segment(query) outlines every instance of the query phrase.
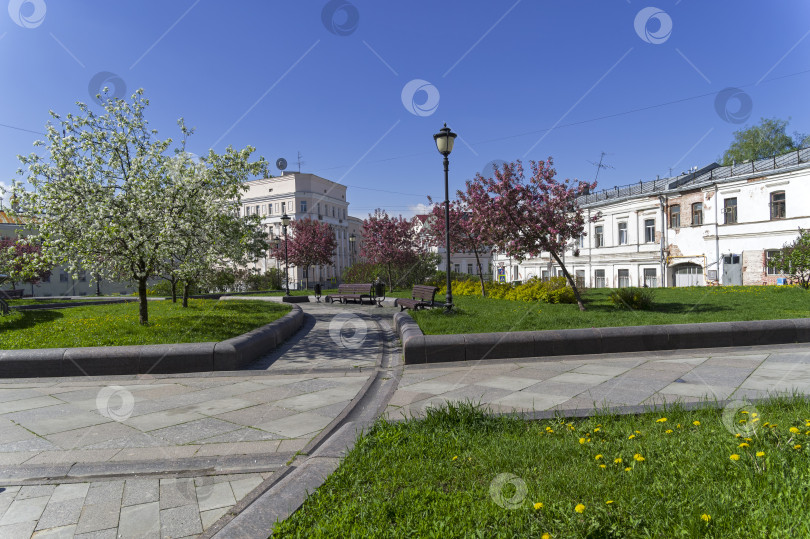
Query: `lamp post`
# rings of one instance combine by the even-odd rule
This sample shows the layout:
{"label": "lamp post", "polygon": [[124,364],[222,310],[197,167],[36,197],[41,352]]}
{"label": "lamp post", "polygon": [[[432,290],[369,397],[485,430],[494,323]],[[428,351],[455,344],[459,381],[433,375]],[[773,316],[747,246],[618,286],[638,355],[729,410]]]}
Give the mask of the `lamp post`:
{"label": "lamp post", "polygon": [[451,269],[450,256],[451,256],[449,210],[449,190],[448,185],[449,165],[449,161],[448,157],[453,148],[454,140],[457,135],[450,130],[445,123],[443,128],[437,133],[433,135],[439,153],[443,155],[444,173],[445,201],[445,224],[446,246],[446,275],[447,279],[446,300],[445,310],[448,312],[452,310]]}
{"label": "lamp post", "polygon": [[283,229],[284,238],[285,256],[285,278],[286,296],[290,296],[289,285],[289,275],[288,252],[288,244],[287,229],[290,223],[290,218],[285,211],[281,217],[281,221]]}
{"label": "lamp post", "polygon": [[353,266],[354,260],[355,245],[356,239],[356,235],[352,232],[349,237],[350,246],[351,246],[350,260],[350,264],[352,264]]}
{"label": "lamp post", "polygon": [[280,279],[280,264],[278,256],[278,252],[280,248],[280,238],[274,238],[272,243],[276,254],[275,259],[276,257],[277,269],[277,274],[279,278],[279,285],[281,284]]}

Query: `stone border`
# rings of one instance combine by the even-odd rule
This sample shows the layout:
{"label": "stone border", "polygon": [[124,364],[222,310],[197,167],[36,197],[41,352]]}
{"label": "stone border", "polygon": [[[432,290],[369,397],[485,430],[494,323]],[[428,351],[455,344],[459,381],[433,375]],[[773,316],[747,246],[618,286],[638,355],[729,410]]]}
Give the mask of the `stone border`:
{"label": "stone border", "polygon": [[661,325],[492,333],[445,335],[425,335],[411,316],[404,312],[394,314],[394,325],[402,343],[405,364],[415,364],[549,356],[598,354],[680,349],[730,347],[810,342],[810,318],[752,321]]}
{"label": "stone border", "polygon": [[291,311],[276,321],[222,342],[215,342],[129,346],[0,350],[0,378],[21,378],[145,374],[163,374],[238,370],[275,348],[300,329],[305,318],[301,307],[293,305]]}

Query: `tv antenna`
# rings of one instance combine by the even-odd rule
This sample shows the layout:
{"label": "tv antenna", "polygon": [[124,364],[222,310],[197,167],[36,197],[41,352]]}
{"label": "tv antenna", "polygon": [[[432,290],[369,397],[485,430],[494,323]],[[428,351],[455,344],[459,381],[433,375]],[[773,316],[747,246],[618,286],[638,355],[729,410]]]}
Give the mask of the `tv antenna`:
{"label": "tv antenna", "polygon": [[298,151],[297,154],[297,159],[298,171],[300,174],[301,170],[301,166],[304,162],[302,158],[303,157],[300,151]]}
{"label": "tv antenna", "polygon": [[603,160],[606,155],[608,155],[606,152],[602,151],[600,157],[600,159],[598,163],[591,161],[588,162],[597,167],[597,171],[594,180],[596,182],[598,178],[599,172],[603,169],[614,169],[614,167],[603,163]]}

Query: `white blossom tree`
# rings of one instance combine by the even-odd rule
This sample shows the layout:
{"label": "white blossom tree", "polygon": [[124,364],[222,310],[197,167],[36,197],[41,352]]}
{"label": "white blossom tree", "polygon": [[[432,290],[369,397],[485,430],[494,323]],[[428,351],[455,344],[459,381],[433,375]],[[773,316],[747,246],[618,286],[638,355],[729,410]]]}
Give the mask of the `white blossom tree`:
{"label": "white blossom tree", "polygon": [[[27,172],[28,188],[16,181],[13,189],[19,201],[19,211],[32,217],[37,222],[37,238],[52,257],[75,273],[82,268],[92,275],[137,283],[140,306],[139,319],[141,324],[148,325],[147,282],[162,272],[176,250],[178,238],[189,231],[189,222],[200,217],[180,202],[195,196],[182,175],[173,174],[176,162],[171,150],[173,139],[158,139],[156,130],[150,129],[144,115],[148,103],[141,88],[127,100],[107,97],[107,88],[99,97],[105,112],[97,115],[87,104],[77,103],[81,114],[63,116],[51,111],[52,120],[47,126],[47,140],[35,143],[45,155],[35,153],[19,157]],[[206,160],[206,178],[215,178],[239,202],[241,191],[236,187],[253,174],[266,173],[267,163],[263,158],[251,163],[252,146],[238,151],[230,147],[220,156],[211,151]],[[233,210],[233,203],[225,204],[217,197],[217,205],[209,211],[225,214]],[[184,142],[190,132],[179,120]],[[197,264],[207,263],[210,259],[200,256],[195,258]],[[195,221],[197,227],[204,228],[206,223]]]}

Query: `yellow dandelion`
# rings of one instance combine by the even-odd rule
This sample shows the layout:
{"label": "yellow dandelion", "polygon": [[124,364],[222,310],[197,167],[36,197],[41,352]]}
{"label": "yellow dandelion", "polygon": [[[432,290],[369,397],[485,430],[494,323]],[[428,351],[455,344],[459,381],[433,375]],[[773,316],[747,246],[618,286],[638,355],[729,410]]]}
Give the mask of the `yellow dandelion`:
{"label": "yellow dandelion", "polygon": [[635,434],[633,434],[629,436],[628,439],[633,439],[635,438]]}
{"label": "yellow dandelion", "polygon": [[788,431],[794,434],[795,434],[799,433],[799,429],[795,427],[791,427]]}
{"label": "yellow dandelion", "polygon": [[740,458],[741,457],[737,454],[731,454],[729,458],[734,461],[738,461]]}
{"label": "yellow dandelion", "polygon": [[455,456],[451,459],[454,461],[458,459],[458,456]]}
{"label": "yellow dandelion", "polygon": [[579,438],[579,442],[580,444],[584,444],[586,441],[586,439],[584,438]]}
{"label": "yellow dandelion", "polygon": [[585,509],[585,505],[580,503],[575,506],[575,510],[576,512],[581,514],[584,513]]}
{"label": "yellow dandelion", "polygon": [[601,464],[600,466],[599,464],[599,467],[604,469],[605,467],[606,469],[606,465],[605,464]]}
{"label": "yellow dandelion", "polygon": [[646,459],[640,454],[635,454],[633,458],[637,461],[640,462],[642,462]]}
{"label": "yellow dandelion", "polygon": [[762,457],[765,456],[765,452],[764,451],[760,451],[756,453],[757,458],[758,457]]}
{"label": "yellow dandelion", "polygon": [[599,460],[603,458],[603,455],[601,454],[597,454],[594,458],[596,459],[594,460]]}
{"label": "yellow dandelion", "polygon": [[743,410],[739,413],[747,415],[750,413],[748,411],[744,410]]}
{"label": "yellow dandelion", "polygon": [[623,462],[622,458],[616,458],[615,460],[614,458],[614,463],[619,464]]}
{"label": "yellow dandelion", "polygon": [[743,439],[745,440],[744,441],[748,442],[752,442],[752,438],[748,437],[747,437]]}
{"label": "yellow dandelion", "polygon": [[626,472],[630,472],[632,469],[631,467],[627,467],[623,470]]}
{"label": "yellow dandelion", "polygon": [[672,429],[668,429],[664,432],[667,434],[671,434],[673,431]]}
{"label": "yellow dandelion", "polygon": [[606,504],[610,505],[608,504],[613,504],[613,500],[608,500],[607,499]]}
{"label": "yellow dandelion", "polygon": [[707,514],[703,513],[700,518],[704,521],[708,523],[711,520],[711,516]]}
{"label": "yellow dandelion", "polygon": [[550,534],[546,533],[544,533],[541,537],[541,539],[551,539],[551,538]]}
{"label": "yellow dandelion", "polygon": [[735,438],[740,438],[742,435],[740,433],[736,433],[735,436]]}
{"label": "yellow dandelion", "polygon": [[802,448],[801,444],[797,444],[792,447],[797,450]]}
{"label": "yellow dandelion", "polygon": [[693,425],[696,426],[700,426],[700,421],[695,420],[694,422],[693,420]]}
{"label": "yellow dandelion", "polygon": [[745,448],[749,447],[749,444],[745,442],[738,444],[739,449],[740,448]]}
{"label": "yellow dandelion", "polygon": [[543,508],[543,503],[541,502],[537,502],[536,504],[535,502],[533,506],[535,510],[539,510],[539,509]]}
{"label": "yellow dandelion", "polygon": [[663,417],[656,420],[657,423],[663,423],[667,421],[667,418],[665,417]]}
{"label": "yellow dandelion", "polygon": [[594,433],[599,432],[601,429],[597,427],[597,428],[594,429]]}

